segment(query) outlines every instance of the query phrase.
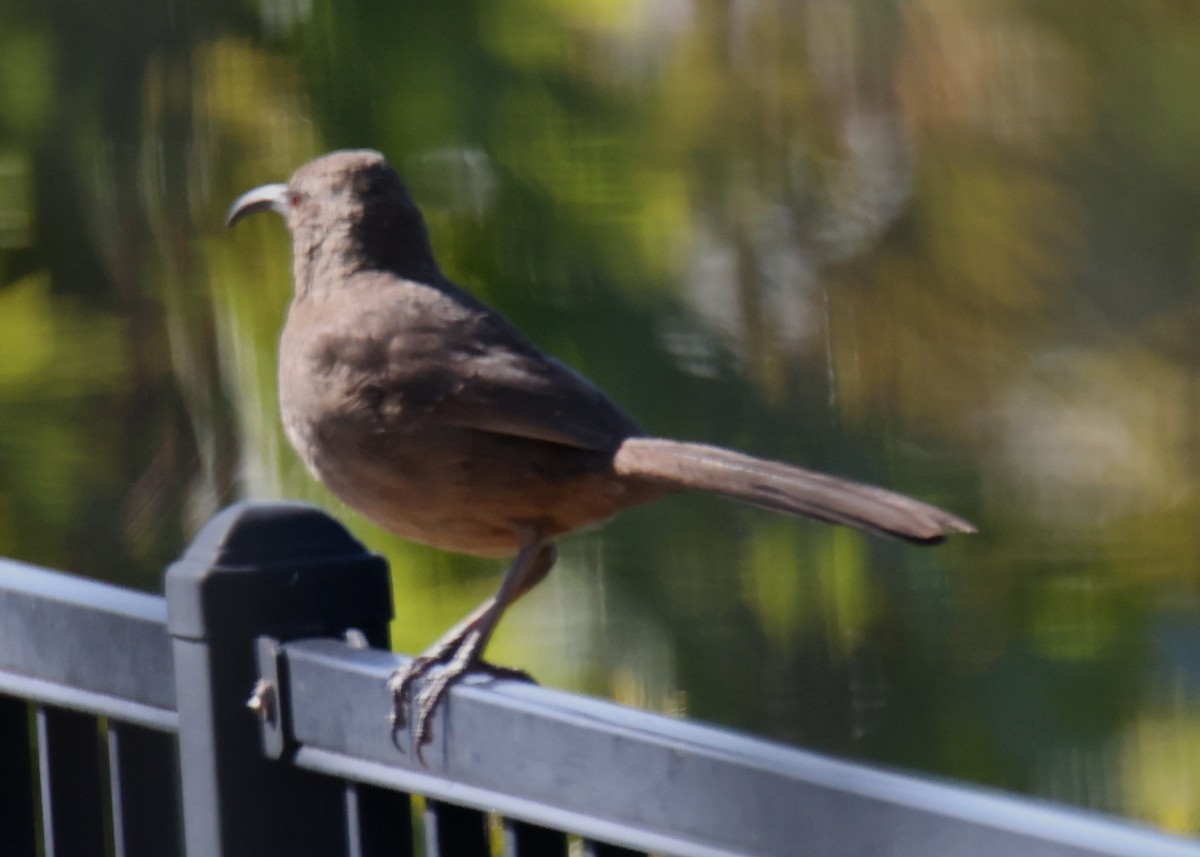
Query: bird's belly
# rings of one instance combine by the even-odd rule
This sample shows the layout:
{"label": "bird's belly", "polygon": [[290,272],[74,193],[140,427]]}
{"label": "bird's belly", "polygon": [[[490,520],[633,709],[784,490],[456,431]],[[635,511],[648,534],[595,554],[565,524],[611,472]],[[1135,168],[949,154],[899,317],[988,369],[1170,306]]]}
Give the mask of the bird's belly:
{"label": "bird's belly", "polygon": [[375,433],[342,426],[291,426],[287,432],[313,474],[344,502],[397,536],[452,551],[487,556],[508,556],[518,550],[520,537],[532,527],[548,538],[608,519],[622,509],[651,499],[661,493],[654,487],[624,481],[611,472],[611,454],[536,441],[447,427],[429,431]]}

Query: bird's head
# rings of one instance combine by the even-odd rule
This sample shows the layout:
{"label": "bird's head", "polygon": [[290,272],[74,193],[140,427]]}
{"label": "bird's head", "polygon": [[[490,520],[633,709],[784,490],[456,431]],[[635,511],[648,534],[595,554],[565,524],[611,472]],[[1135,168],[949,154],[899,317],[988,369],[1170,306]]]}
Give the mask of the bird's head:
{"label": "bird's head", "polygon": [[298,167],[288,182],[263,185],[240,196],[229,209],[225,220],[229,227],[249,215],[271,210],[283,216],[293,236],[293,250],[297,266],[327,254],[335,254],[335,258],[325,257],[324,262],[345,262],[356,268],[380,269],[418,279],[437,272],[423,219],[400,178],[381,153],[371,150],[342,150],[325,155]]}

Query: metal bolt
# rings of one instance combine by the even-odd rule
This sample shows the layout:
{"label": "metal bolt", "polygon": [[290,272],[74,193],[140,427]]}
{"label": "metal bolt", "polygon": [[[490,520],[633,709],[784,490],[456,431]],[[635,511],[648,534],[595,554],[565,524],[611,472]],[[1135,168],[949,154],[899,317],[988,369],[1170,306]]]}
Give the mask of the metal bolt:
{"label": "metal bolt", "polygon": [[255,686],[249,699],[245,705],[265,724],[273,724],[275,720],[277,696],[275,687],[267,679],[259,679]]}

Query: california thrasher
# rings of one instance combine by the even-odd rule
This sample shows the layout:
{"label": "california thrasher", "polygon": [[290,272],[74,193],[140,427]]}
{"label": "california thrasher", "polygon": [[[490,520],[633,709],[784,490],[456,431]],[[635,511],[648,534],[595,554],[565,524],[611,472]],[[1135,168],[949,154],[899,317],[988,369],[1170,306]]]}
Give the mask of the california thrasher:
{"label": "california thrasher", "polygon": [[441,665],[417,698],[417,749],[430,740],[429,718],[449,686],[474,667],[507,673],[482,662],[483,649],[505,609],[545,577],[555,560],[555,538],[671,492],[695,489],[919,544],[937,543],[950,533],[974,532],[971,524],[934,506],[885,490],[708,445],[647,437],[634,420],[588,380],[532,345],[510,322],[445,277],[434,259],[422,215],[381,153],[365,151],[337,151],[299,167],[287,184],[271,184],[249,191],[233,203],[226,223],[269,209],[283,215],[293,236],[294,294],[281,340],[279,371],[280,403],[286,434],[312,473],[347,504],[401,537],[453,551],[492,557],[515,556],[496,594],[391,679],[394,727],[401,728],[414,681]]}

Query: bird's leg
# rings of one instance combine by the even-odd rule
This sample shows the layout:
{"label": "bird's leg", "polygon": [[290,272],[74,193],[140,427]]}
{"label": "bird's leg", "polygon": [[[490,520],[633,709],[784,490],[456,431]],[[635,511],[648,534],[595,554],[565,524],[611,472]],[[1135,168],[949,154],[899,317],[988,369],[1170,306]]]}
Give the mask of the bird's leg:
{"label": "bird's leg", "polygon": [[394,672],[389,679],[388,686],[394,697],[395,707],[392,717],[394,726],[401,727],[405,725],[404,706],[414,683],[436,666],[451,659],[467,637],[479,626],[488,612],[495,609],[496,601],[494,597],[482,603],[465,618],[453,627],[422,653]]}
{"label": "bird's leg", "polygon": [[556,551],[552,544],[544,540],[539,531],[531,528],[523,536],[523,545],[511,564],[496,595],[483,603],[426,651],[392,674],[387,685],[393,697],[392,725],[395,731],[406,726],[405,710],[415,682],[441,663],[445,665],[432,682],[417,697],[417,726],[415,740],[419,756],[422,746],[431,740],[429,722],[437,705],[452,685],[473,669],[483,668],[494,677],[532,680],[522,671],[487,664],[480,658],[504,611],[545,577],[555,561]]}
{"label": "bird's leg", "polygon": [[[497,601],[494,596],[481,604],[422,653],[397,670],[388,679],[388,689],[393,694],[394,706],[391,718],[393,727],[398,729],[406,726],[406,715],[405,710],[413,685],[437,666],[450,661],[469,636],[478,629],[489,612],[495,610]],[[480,660],[478,665],[496,678],[532,681],[531,677],[521,670],[490,664]]]}

